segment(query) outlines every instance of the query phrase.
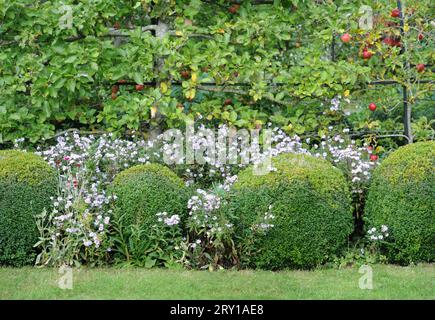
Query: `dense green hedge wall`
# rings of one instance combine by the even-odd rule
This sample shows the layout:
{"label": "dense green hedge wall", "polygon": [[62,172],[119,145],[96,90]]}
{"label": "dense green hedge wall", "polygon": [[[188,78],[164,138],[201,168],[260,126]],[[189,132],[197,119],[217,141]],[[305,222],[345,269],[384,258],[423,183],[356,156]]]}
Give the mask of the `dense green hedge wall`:
{"label": "dense green hedge wall", "polygon": [[120,223],[124,225],[139,225],[142,227],[150,227],[156,223],[156,214],[160,212],[166,212],[170,215],[175,214],[179,214],[181,218],[187,213],[187,202],[189,197],[189,193],[182,179],[166,167],[158,164],[137,165],[118,174],[115,179],[111,190],[117,197],[114,213],[114,218]]}
{"label": "dense green hedge wall", "polygon": [[5,265],[20,266],[32,263],[35,257],[33,246],[36,243],[38,235],[35,219],[35,215],[41,213],[43,209],[50,207],[50,197],[56,195],[57,185],[57,179],[54,170],[45,162],[39,157],[34,154],[11,150],[0,151],[0,265]]}
{"label": "dense green hedge wall", "polygon": [[348,237],[353,229],[353,223],[350,192],[343,174],[326,161],[307,155],[284,154],[273,159],[272,164],[278,170],[262,176],[254,175],[251,167],[240,173],[238,182],[234,186],[233,193],[231,197],[230,210],[239,217],[238,231],[243,239],[243,230],[247,230],[258,215],[267,212],[269,205],[272,205],[272,213],[275,217],[273,222],[274,226],[265,237],[260,240],[259,246],[260,250],[252,257],[243,257],[252,261],[252,266],[267,269],[298,268],[311,268],[323,262],[330,255],[338,253],[345,245]]}
{"label": "dense green hedge wall", "polygon": [[387,247],[387,256],[391,262],[408,263],[422,261],[435,261],[435,255],[435,141],[410,144],[400,148],[387,157],[374,172],[365,209],[366,228],[378,227],[383,224],[389,227],[391,245]]}

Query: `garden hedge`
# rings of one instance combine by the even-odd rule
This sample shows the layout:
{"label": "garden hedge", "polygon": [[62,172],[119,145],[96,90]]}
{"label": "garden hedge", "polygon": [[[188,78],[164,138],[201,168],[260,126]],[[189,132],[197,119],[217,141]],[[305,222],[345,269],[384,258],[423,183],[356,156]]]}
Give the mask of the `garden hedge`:
{"label": "garden hedge", "polygon": [[35,216],[41,213],[44,208],[49,208],[51,204],[50,198],[56,194],[57,186],[57,180],[55,172],[44,160],[35,154],[12,150],[4,150],[0,152],[0,264],[5,265],[20,266],[32,263],[35,257],[33,246],[37,241],[38,237],[38,232],[35,220]]}
{"label": "garden hedge", "polygon": [[386,253],[390,262],[405,263],[435,260],[435,146],[435,141],[410,144],[400,148],[387,157],[373,173],[372,181],[369,191],[365,209],[365,216],[366,228],[379,227],[385,224],[389,229],[389,239],[390,245],[386,246]]}
{"label": "garden hedge", "polygon": [[111,190],[117,197],[114,213],[114,218],[125,226],[137,225],[145,228],[150,227],[156,223],[156,214],[160,212],[166,212],[170,215],[177,214],[181,217],[185,216],[187,209],[187,202],[189,198],[189,192],[182,179],[168,168],[162,165],[156,164],[146,164],[132,167],[122,172],[116,176]]}
{"label": "garden hedge", "polygon": [[338,254],[342,248],[346,245],[348,237],[353,229],[353,221],[351,205],[351,197],[346,180],[341,172],[325,160],[302,154],[285,154],[277,157],[272,160],[273,165],[277,170],[264,175],[254,175],[252,167],[241,172],[238,180],[234,186],[230,202],[230,209],[234,215],[239,216],[237,229],[242,239],[244,230],[248,229],[258,216],[268,211],[268,206],[272,205],[272,214],[276,217],[273,221],[274,227],[270,229],[265,237],[261,237],[258,244],[259,251],[252,256],[242,258],[247,261],[251,261],[250,266],[264,269],[303,268],[311,268],[323,262],[331,255]]}

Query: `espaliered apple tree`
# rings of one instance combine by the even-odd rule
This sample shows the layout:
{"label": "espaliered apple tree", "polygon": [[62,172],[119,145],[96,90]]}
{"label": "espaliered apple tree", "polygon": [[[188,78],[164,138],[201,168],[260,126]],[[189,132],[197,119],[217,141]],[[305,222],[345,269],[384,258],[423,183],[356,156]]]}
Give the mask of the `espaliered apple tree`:
{"label": "espaliered apple tree", "polygon": [[[321,134],[329,125],[343,123],[344,112],[329,110],[328,100],[340,95],[351,100],[346,108],[363,116],[367,110],[361,107],[373,102],[387,110],[386,101],[397,93],[389,86],[367,96],[367,82],[390,80],[417,88],[409,99],[418,99],[429,92],[430,84],[418,83],[419,79],[430,78],[433,55],[429,20],[430,0],[407,1],[405,36],[400,33],[400,17],[392,17],[391,1],[368,1],[374,11],[375,23],[373,31],[362,30],[357,23],[361,16],[358,8],[367,1],[205,1],[197,0],[163,1],[143,0],[139,1],[109,0],[60,1],[0,0],[0,143],[8,143],[19,137],[29,138],[32,142],[53,136],[55,132],[71,127],[124,133],[129,130],[145,131],[154,125],[164,128],[183,126],[186,119],[197,119],[198,115],[208,114],[200,120],[211,126],[221,123],[247,128],[259,127],[268,122],[297,134],[313,132]],[[367,121],[359,116],[347,120],[356,130],[363,129]],[[400,130],[400,121],[388,124]]]}
{"label": "espaliered apple tree", "polygon": [[[380,2],[373,4],[373,27],[369,30],[362,30],[356,25],[349,23],[347,27],[341,30],[344,50],[340,53],[339,58],[347,58],[352,62],[356,60],[363,61],[366,65],[371,67],[371,82],[377,85],[357,90],[359,97],[355,101],[363,101],[370,104],[368,109],[373,112],[378,106],[377,113],[367,113],[365,118],[356,128],[360,129],[387,130],[398,129],[404,131],[408,142],[412,142],[414,138],[411,127],[416,133],[417,140],[422,138],[421,134],[425,129],[429,129],[426,139],[433,135],[433,123],[427,119],[433,118],[430,105],[433,98],[429,92],[433,92],[433,79],[432,68],[426,73],[428,65],[433,67],[433,36],[430,32],[430,14],[425,8],[425,2],[407,1],[394,1],[387,3]],[[402,123],[391,126],[392,118],[400,119]],[[390,121],[381,121],[386,115]],[[360,57],[354,56],[357,49]],[[431,39],[427,42],[426,35]],[[410,109],[414,110],[412,115]]]}

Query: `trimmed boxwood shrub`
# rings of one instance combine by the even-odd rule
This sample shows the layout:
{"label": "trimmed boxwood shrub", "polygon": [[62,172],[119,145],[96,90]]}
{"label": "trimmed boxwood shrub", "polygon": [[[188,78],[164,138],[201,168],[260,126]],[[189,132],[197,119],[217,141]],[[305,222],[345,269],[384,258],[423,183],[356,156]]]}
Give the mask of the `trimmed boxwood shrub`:
{"label": "trimmed boxwood shrub", "polygon": [[258,215],[267,212],[269,205],[272,205],[272,214],[276,217],[273,221],[274,227],[270,229],[266,235],[259,240],[257,253],[249,257],[241,257],[246,261],[250,261],[249,266],[265,269],[302,268],[311,268],[325,261],[329,255],[337,254],[346,245],[348,237],[353,229],[353,221],[351,205],[351,198],[347,183],[342,173],[326,161],[307,155],[284,154],[273,159],[272,164],[277,170],[264,175],[254,175],[252,167],[248,168],[240,173],[238,181],[234,185],[229,206],[233,214],[238,217],[237,231],[243,242],[243,234],[252,224]]}
{"label": "trimmed boxwood shrub", "polygon": [[38,231],[36,225],[35,216],[41,213],[45,207],[49,210],[51,203],[50,198],[56,194],[57,186],[57,179],[55,171],[41,158],[35,154],[22,152],[13,150],[4,150],[0,152],[0,264],[5,265],[20,266],[32,263],[35,257],[33,246],[37,241],[38,237]]}
{"label": "trimmed boxwood shrub", "polygon": [[388,241],[392,243],[387,248],[386,254],[391,262],[405,263],[435,260],[435,151],[435,141],[414,143],[400,148],[384,159],[378,168],[374,171],[365,209],[365,216],[366,228],[376,227],[378,230],[381,225],[386,225],[390,228]]}
{"label": "trimmed boxwood shrub", "polygon": [[160,212],[166,212],[170,215],[175,214],[179,214],[182,218],[187,212],[187,202],[189,198],[188,188],[185,186],[184,181],[168,168],[162,165],[156,164],[146,164],[132,167],[122,172],[115,177],[112,189],[117,198],[115,205],[114,216],[117,221],[122,223],[123,226],[137,225],[143,228],[147,228],[156,223],[156,214]]}

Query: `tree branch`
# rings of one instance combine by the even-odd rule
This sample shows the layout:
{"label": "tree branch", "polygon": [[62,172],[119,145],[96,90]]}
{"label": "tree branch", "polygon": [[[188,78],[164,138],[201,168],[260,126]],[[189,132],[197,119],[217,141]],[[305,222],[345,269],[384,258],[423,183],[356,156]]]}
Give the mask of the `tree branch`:
{"label": "tree branch", "polygon": [[[211,86],[198,85],[197,87],[196,85],[196,89],[204,91],[213,92],[231,93],[241,95],[250,95],[248,92],[236,89],[228,88],[224,86],[221,87]],[[277,104],[283,105],[286,106],[290,105],[292,102],[279,100],[269,96],[263,96],[262,99],[268,100]]]}
{"label": "tree branch", "polygon": [[[108,32],[105,36],[125,37],[129,37],[130,36],[128,32],[132,30],[136,30],[136,28],[126,29],[120,29],[110,28]],[[158,28],[158,26],[156,25],[149,25],[140,28],[142,32],[152,31],[156,31]],[[125,31],[123,30],[127,30],[127,32]]]}

